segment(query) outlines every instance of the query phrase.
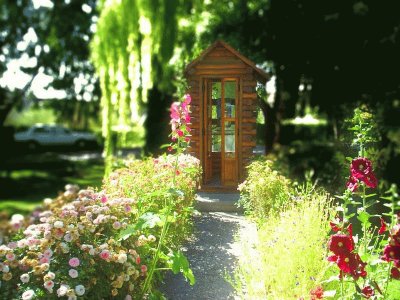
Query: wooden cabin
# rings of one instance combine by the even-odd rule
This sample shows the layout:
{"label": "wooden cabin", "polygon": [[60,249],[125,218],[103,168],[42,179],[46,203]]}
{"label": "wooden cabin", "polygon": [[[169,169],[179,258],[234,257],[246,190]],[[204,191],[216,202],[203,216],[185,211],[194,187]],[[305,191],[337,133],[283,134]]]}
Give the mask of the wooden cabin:
{"label": "wooden cabin", "polygon": [[203,181],[202,188],[208,189],[229,187],[236,188],[239,182],[243,180],[245,175],[245,168],[253,154],[253,149],[256,145],[256,122],[258,102],[256,91],[257,82],[264,84],[268,81],[269,75],[255,66],[255,64],[224,42],[219,40],[202,52],[200,56],[186,67],[185,72],[189,87],[188,93],[192,96],[191,108],[192,114],[192,138],[189,153],[200,159],[203,170]]}

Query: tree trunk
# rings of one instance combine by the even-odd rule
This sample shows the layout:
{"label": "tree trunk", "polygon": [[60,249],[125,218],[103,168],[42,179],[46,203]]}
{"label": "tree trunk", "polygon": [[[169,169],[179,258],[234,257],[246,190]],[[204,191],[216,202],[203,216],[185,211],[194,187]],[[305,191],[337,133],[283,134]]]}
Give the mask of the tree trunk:
{"label": "tree trunk", "polygon": [[154,87],[148,92],[147,117],[144,124],[146,134],[145,137],[145,152],[148,154],[156,154],[160,153],[160,146],[168,142],[169,126],[168,124],[169,120],[169,113],[168,108],[171,103],[172,96],[166,94],[161,91],[156,87]]}

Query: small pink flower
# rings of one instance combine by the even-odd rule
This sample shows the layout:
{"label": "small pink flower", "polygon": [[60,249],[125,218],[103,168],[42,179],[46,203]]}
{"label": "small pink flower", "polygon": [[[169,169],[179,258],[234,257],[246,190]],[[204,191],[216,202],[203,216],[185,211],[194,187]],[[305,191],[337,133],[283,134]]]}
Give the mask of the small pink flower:
{"label": "small pink flower", "polygon": [[49,290],[53,289],[54,285],[54,282],[51,280],[47,281],[44,282],[44,287],[48,290]]}
{"label": "small pink flower", "polygon": [[136,259],[136,264],[138,264],[139,265],[141,261],[141,260],[139,255]]}
{"label": "small pink flower", "polygon": [[80,265],[80,262],[78,258],[74,257],[75,258],[71,258],[69,261],[69,265],[72,267],[76,267]]}
{"label": "small pink flower", "polygon": [[109,251],[105,249],[106,250],[102,250],[100,254],[99,254],[102,259],[104,260],[108,260],[110,257],[110,253]]}
{"label": "small pink flower", "polygon": [[190,104],[191,102],[191,95],[189,94],[185,94],[184,97],[184,101],[186,104]]}
{"label": "small pink flower", "polygon": [[49,263],[49,261],[50,261],[48,257],[44,256],[40,259],[39,263],[40,261],[40,264]]}
{"label": "small pink flower", "polygon": [[104,195],[102,195],[101,200],[102,203],[106,203],[107,201],[107,197]]}
{"label": "small pink flower", "polygon": [[358,186],[358,181],[355,177],[351,176],[350,175],[348,182],[347,181],[346,186],[351,192],[355,192],[357,190]]}
{"label": "small pink flower", "polygon": [[144,273],[147,272],[147,266],[146,265],[142,265],[141,267],[141,271]]}
{"label": "small pink flower", "polygon": [[53,253],[54,252],[50,249],[48,249],[44,251],[43,255],[48,258],[52,257]]}
{"label": "small pink flower", "polygon": [[127,205],[125,205],[125,212],[130,212],[131,210],[131,206]]}
{"label": "small pink flower", "polygon": [[182,137],[184,134],[182,130],[177,130],[177,133],[179,137]]}
{"label": "small pink flower", "polygon": [[9,261],[14,261],[15,259],[15,255],[12,253],[7,253],[6,255],[6,259]]}
{"label": "small pink flower", "polygon": [[10,242],[8,245],[8,246],[10,249],[14,249],[17,248],[18,244],[15,242]]}
{"label": "small pink flower", "polygon": [[121,227],[121,223],[119,221],[115,221],[113,224],[113,228],[116,229],[120,229]]}
{"label": "small pink flower", "polygon": [[77,278],[78,276],[78,271],[74,269],[70,269],[68,273],[71,278]]}

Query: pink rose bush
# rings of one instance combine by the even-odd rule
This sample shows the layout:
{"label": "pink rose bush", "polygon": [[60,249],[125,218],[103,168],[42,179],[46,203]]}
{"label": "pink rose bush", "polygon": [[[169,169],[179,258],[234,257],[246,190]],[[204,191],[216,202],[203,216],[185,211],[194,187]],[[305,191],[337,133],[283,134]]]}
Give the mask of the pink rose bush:
{"label": "pink rose bush", "polygon": [[[170,189],[172,175],[178,177],[176,183],[184,193],[174,197],[173,210],[176,215],[181,214],[170,228],[179,228],[166,241],[168,247],[175,249],[186,234],[195,192],[200,174],[199,160],[187,155],[180,155],[178,161],[180,175],[176,175],[171,156],[126,162],[126,167],[115,171],[105,182],[103,190],[97,191],[90,189],[79,190],[77,186],[67,185],[65,191],[54,199],[46,199],[42,206],[27,216],[13,215],[9,221],[0,223],[0,231],[2,243],[0,247],[0,294],[2,299],[57,299],[61,297],[68,299],[110,299],[142,299],[142,288],[148,273],[148,266],[152,264],[153,253],[160,235],[160,227],[155,223],[147,226],[139,225],[148,212],[156,212],[162,209],[164,201],[157,191]],[[131,226],[137,229],[128,236],[124,236],[124,231]],[[159,261],[160,266],[164,266],[166,261]]]}

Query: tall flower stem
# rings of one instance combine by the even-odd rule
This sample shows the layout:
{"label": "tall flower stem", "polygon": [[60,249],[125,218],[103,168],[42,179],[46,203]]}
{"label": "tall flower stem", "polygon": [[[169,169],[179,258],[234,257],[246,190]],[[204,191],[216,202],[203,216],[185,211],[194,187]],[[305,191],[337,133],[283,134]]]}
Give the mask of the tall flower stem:
{"label": "tall flower stem", "polygon": [[[367,223],[365,222],[363,222],[363,243],[364,241],[363,250],[365,254],[367,251]],[[363,209],[366,213],[366,189],[364,184],[362,184],[362,201]]]}
{"label": "tall flower stem", "polygon": [[391,276],[392,263],[391,261],[388,265],[387,277],[384,290],[383,295],[383,299],[386,299],[386,295],[389,283]]}

